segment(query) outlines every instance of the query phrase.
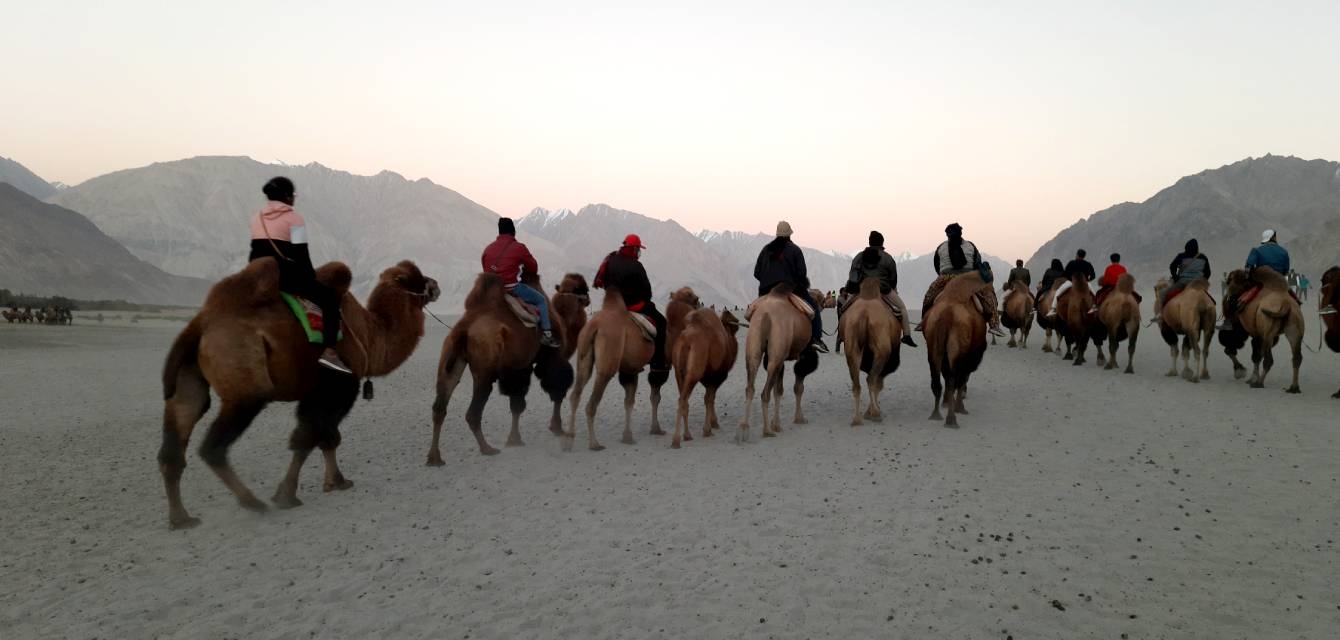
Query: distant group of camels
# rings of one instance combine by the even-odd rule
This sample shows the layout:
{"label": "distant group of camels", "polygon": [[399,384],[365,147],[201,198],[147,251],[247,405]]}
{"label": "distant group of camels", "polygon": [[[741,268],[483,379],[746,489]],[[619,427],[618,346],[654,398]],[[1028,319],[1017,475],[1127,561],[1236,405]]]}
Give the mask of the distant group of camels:
{"label": "distant group of camels", "polygon": [[[343,375],[316,365],[322,346],[310,343],[278,294],[278,265],[266,257],[218,283],[172,346],[163,370],[164,426],[158,458],[168,500],[170,528],[188,528],[200,523],[182,505],[180,485],[190,433],[209,408],[212,388],[222,404],[200,447],[200,456],[245,507],[258,512],[268,509],[237,476],[228,461],[228,449],[270,401],[298,401],[297,424],[288,441],[293,461],[270,502],[283,509],[301,505],[297,492],[300,469],[315,448],[323,451],[325,492],[352,487],[338,467],[339,425],[358,397],[359,379],[388,375],[411,355],[424,333],[424,307],[439,297],[439,285],[407,260],[384,271],[364,308],[348,291],[351,275],[346,265],[331,262],[318,270],[318,280],[342,294],[343,333],[338,352],[356,375]],[[444,340],[439,362],[427,465],[443,466],[439,437],[452,393],[470,369],[472,392],[465,419],[483,455],[497,454],[482,432],[482,411],[495,386],[509,401],[512,420],[506,446],[521,446],[520,420],[533,376],[553,403],[549,428],[570,452],[576,438],[578,404],[589,387],[585,411],[588,449],[600,451],[594,420],[607,385],[616,378],[624,390],[624,443],[633,443],[632,416],[639,376],[651,359],[654,344],[615,290],[607,290],[599,309],[587,317],[590,295],[584,276],[568,273],[556,287],[549,309],[559,348],[542,347],[533,320],[515,309],[497,275],[480,274],[465,301],[465,311]],[[751,304],[744,317],[703,306],[690,288],[676,290],[667,305],[667,353],[679,392],[671,448],[693,439],[688,420],[689,399],[696,386],[704,386],[706,412],[700,435],[707,438],[720,429],[714,397],[737,361],[739,327],[749,327],[745,342],[746,400],[735,440],[749,441],[756,394],[761,398],[760,433],[767,438],[781,432],[780,408],[785,362],[794,361],[795,424],[804,424],[804,381],[818,366],[805,305],[784,284]],[[1057,316],[1049,317],[1051,295],[1039,290],[1040,306],[1026,286],[1014,283],[1002,306],[1002,323],[1011,330],[1010,345],[1025,347],[1034,320],[1047,332],[1043,350],[1052,351],[1052,333],[1075,365],[1083,364],[1089,340],[1098,346],[1098,362],[1115,369],[1119,342],[1128,341],[1126,373],[1130,373],[1141,320],[1134,279],[1126,274],[1091,314],[1095,294],[1081,276],[1057,299]],[[987,351],[986,315],[977,295],[989,285],[975,271],[952,279],[922,319],[933,398],[932,418],[957,427],[969,379]],[[840,316],[853,397],[853,425],[883,417],[879,399],[885,377],[898,367],[904,322],[882,298],[877,280],[868,279]],[[1282,280],[1264,274],[1260,291],[1239,313],[1241,334],[1220,335],[1240,377],[1246,373],[1234,354],[1250,339],[1254,369],[1250,383],[1260,388],[1271,366],[1270,347],[1283,335],[1293,348],[1293,382],[1288,390],[1296,393],[1303,325],[1301,311]],[[1179,340],[1185,379],[1208,379],[1205,362],[1217,312],[1206,281],[1198,281],[1154,311],[1177,373]],[[651,372],[652,434],[665,434],[658,417],[661,390],[671,372]],[[1331,268],[1322,279],[1322,304],[1335,302],[1340,268]],[[1340,352],[1340,330],[1333,315],[1325,317],[1327,345]],[[1246,273],[1233,273],[1229,291],[1241,291],[1250,284]],[[862,410],[860,375],[865,373],[868,405]],[[570,406],[565,430],[560,409],[565,397]],[[526,283],[541,291],[538,278],[530,274]],[[760,367],[764,373],[762,389],[755,387]]]}
{"label": "distant group of camels", "polygon": [[49,306],[34,311],[30,306],[22,310],[15,307],[1,311],[0,313],[8,323],[29,323],[53,325],[69,325],[73,323],[73,316],[71,310],[65,307]]}

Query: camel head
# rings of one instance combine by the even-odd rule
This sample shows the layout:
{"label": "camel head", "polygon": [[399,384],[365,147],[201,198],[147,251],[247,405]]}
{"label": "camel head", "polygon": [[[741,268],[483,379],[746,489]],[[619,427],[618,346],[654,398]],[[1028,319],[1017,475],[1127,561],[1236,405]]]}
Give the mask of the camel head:
{"label": "camel head", "polygon": [[440,287],[435,279],[425,276],[414,263],[408,260],[404,260],[382,272],[379,279],[378,288],[385,286],[393,287],[413,296],[420,297],[419,306],[421,307],[437,300],[440,294]]}
{"label": "camel head", "polygon": [[1227,286],[1227,297],[1235,297],[1252,286],[1251,278],[1248,272],[1244,269],[1237,269],[1228,273],[1226,278]]}
{"label": "camel head", "polygon": [[671,293],[670,298],[673,301],[677,301],[687,305],[691,308],[697,309],[702,307],[702,303],[691,287],[685,286]]}
{"label": "camel head", "polygon": [[721,320],[726,330],[728,335],[735,336],[741,326],[748,326],[737,319],[729,310],[721,311]]}
{"label": "camel head", "polygon": [[1318,302],[1319,306],[1332,305],[1340,301],[1340,266],[1333,266],[1325,271],[1321,279],[1318,291]]}
{"label": "camel head", "polygon": [[581,274],[573,273],[567,273],[555,288],[556,292],[561,294],[564,293],[574,295],[578,300],[582,308],[589,307],[590,303],[589,287],[585,279]]}

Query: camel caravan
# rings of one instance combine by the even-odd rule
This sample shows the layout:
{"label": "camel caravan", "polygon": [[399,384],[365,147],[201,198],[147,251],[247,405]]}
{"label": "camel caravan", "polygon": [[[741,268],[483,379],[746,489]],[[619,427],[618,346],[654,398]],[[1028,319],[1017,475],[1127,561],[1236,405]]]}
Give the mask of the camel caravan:
{"label": "camel caravan", "polygon": [[22,310],[15,306],[0,312],[6,321],[11,324],[17,323],[22,324],[69,325],[73,324],[73,317],[72,310],[67,307],[49,305],[34,311],[31,307],[27,307]]}
{"label": "camel caravan", "polygon": [[[1131,373],[1141,319],[1139,293],[1116,253],[1093,292],[1094,271],[1081,252],[1064,268],[1055,259],[1035,291],[1030,291],[1031,277],[1018,260],[997,303],[991,270],[957,224],[950,225],[932,261],[938,276],[923,296],[921,322],[914,329],[897,287],[897,267],[876,231],[855,258],[840,297],[812,289],[789,223],[778,223],[776,238],[761,249],[754,270],[759,295],[742,315],[706,306],[688,286],[670,292],[664,315],[657,309],[641,254],[647,247],[632,233],[602,261],[590,285],[582,274],[569,273],[545,296],[536,261],[505,217],[496,238],[481,254],[481,271],[464,301],[464,313],[445,336],[437,366],[428,466],[445,466],[441,436],[451,398],[468,370],[471,382],[465,421],[482,455],[499,454],[483,435],[483,412],[495,386],[508,400],[512,422],[505,446],[523,446],[521,423],[533,377],[551,401],[549,427],[565,452],[574,450],[579,408],[584,413],[588,450],[602,451],[595,420],[609,382],[623,387],[623,444],[635,444],[633,418],[640,376],[647,371],[651,395],[650,435],[665,435],[658,417],[662,386],[673,376],[678,391],[670,449],[694,440],[689,418],[690,398],[703,387],[703,439],[721,429],[715,397],[740,358],[739,328],[748,328],[744,343],[744,401],[735,441],[750,442],[756,413],[762,438],[779,436],[787,363],[792,363],[793,424],[805,425],[805,383],[826,351],[821,310],[836,307],[852,393],[852,426],[885,419],[880,399],[887,377],[900,367],[902,347],[917,348],[916,332],[924,338],[934,406],[929,418],[953,429],[964,414],[969,380],[985,359],[988,334],[1003,337],[1010,328],[1010,345],[1025,349],[1032,322],[1048,331],[1043,350],[1060,351],[1060,340],[1074,365],[1083,365],[1090,340],[1103,367],[1118,369],[1118,345],[1127,342],[1125,373]],[[270,402],[297,402],[297,423],[289,437],[291,461],[269,503],[278,508],[297,508],[300,471],[314,448],[323,452],[325,493],[353,486],[338,467],[339,427],[359,397],[373,398],[370,378],[388,375],[409,358],[424,335],[425,309],[441,292],[436,282],[407,259],[383,270],[364,306],[348,291],[354,275],[340,262],[313,268],[306,244],[305,220],[295,211],[293,183],[277,177],[262,189],[270,202],[253,218],[251,259],[245,268],[214,285],[200,310],[174,340],[163,367],[164,417],[158,460],[168,502],[169,528],[190,528],[200,523],[184,507],[180,484],[191,434],[217,394],[220,407],[199,448],[200,456],[244,508],[261,513],[268,508],[235,473],[227,457],[231,446]],[[1249,383],[1260,388],[1273,363],[1271,347],[1283,336],[1293,350],[1291,392],[1297,393],[1303,323],[1300,307],[1287,288],[1272,246],[1229,275],[1225,320],[1219,334],[1240,378],[1246,373],[1234,354],[1251,341],[1254,369]],[[1193,382],[1209,378],[1206,360],[1216,321],[1216,302],[1208,292],[1209,264],[1191,240],[1155,289],[1154,318],[1173,355],[1172,375],[1180,375]],[[1322,279],[1320,306],[1329,348],[1340,352],[1340,330],[1335,317],[1340,268],[1332,268]],[[588,315],[592,287],[604,291],[599,308]]]}

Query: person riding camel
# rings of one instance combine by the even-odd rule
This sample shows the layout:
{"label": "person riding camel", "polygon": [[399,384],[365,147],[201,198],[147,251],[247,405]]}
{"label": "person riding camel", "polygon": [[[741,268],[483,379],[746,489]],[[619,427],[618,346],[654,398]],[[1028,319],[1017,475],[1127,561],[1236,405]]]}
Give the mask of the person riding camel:
{"label": "person riding camel", "polygon": [[1067,264],[1062,274],[1064,280],[1056,289],[1052,297],[1051,306],[1046,317],[1057,317],[1056,303],[1060,296],[1072,287],[1072,278],[1076,275],[1082,275],[1086,281],[1093,281],[1097,275],[1092,264],[1086,260],[1086,252],[1083,248],[1076,251],[1076,257]]}
{"label": "person riding camel", "polygon": [[[843,291],[859,292],[861,282],[867,278],[878,278],[880,282],[880,291],[886,304],[894,311],[903,327],[906,327],[907,315],[906,308],[897,291],[898,276],[896,262],[893,257],[884,250],[884,237],[879,231],[871,231],[868,237],[868,247],[854,257],[848,279]],[[839,316],[859,297],[850,294],[843,301],[839,309]],[[904,329],[901,339],[902,343],[913,347],[917,346],[910,333]]]}
{"label": "person riding camel", "polygon": [[776,238],[763,247],[756,260],[754,276],[759,283],[758,296],[766,296],[777,284],[788,283],[793,289],[792,293],[807,303],[814,312],[811,321],[811,345],[818,353],[829,353],[828,347],[821,340],[823,333],[822,327],[821,308],[808,292],[810,284],[807,274],[805,259],[802,250],[791,239],[792,229],[787,221],[779,221],[776,230]]}
{"label": "person riding camel", "polygon": [[1184,247],[1184,251],[1178,254],[1169,265],[1172,283],[1164,292],[1159,302],[1162,306],[1175,292],[1179,292],[1192,282],[1200,278],[1209,279],[1212,273],[1208,258],[1199,252],[1198,241],[1194,238],[1188,240]]}
{"label": "person riding camel", "polygon": [[[953,278],[960,275],[976,271],[984,274],[983,279],[987,284],[991,283],[989,267],[983,264],[980,253],[973,243],[962,238],[962,226],[957,223],[952,223],[945,228],[947,240],[939,245],[933,255],[933,266],[938,276],[929,286],[924,297],[921,318],[926,317],[935,300]],[[982,307],[982,311],[988,322],[990,332],[1000,337],[1008,335],[1000,328],[999,309],[993,287],[983,287],[976,295]],[[924,329],[920,322],[914,330],[919,331]]]}
{"label": "person riding camel", "polygon": [[[1095,303],[1091,313],[1096,313],[1098,306],[1115,287],[1120,277],[1128,272],[1125,266],[1120,263],[1121,257],[1119,253],[1112,253],[1110,256],[1110,263],[1106,268],[1103,274],[1098,280],[1099,288],[1095,296]],[[1140,298],[1139,294],[1135,294],[1138,301]]]}
{"label": "person riding camel", "polygon": [[322,343],[325,348],[318,363],[333,370],[348,374],[353,373],[341,360],[335,350],[341,325],[340,298],[335,292],[317,281],[308,246],[308,235],[304,218],[293,208],[296,198],[296,190],[292,181],[284,176],[271,178],[261,189],[269,202],[250,221],[251,236],[248,262],[267,257],[273,258],[279,266],[279,290],[303,298],[318,306],[322,312]]}
{"label": "person riding camel", "polygon": [[[1278,244],[1276,231],[1272,229],[1263,230],[1261,244],[1251,249],[1244,265],[1250,278],[1255,282],[1254,273],[1257,268],[1267,267],[1282,275],[1287,275],[1291,273],[1290,264],[1290,257],[1288,251]],[[1224,311],[1224,318],[1218,329],[1232,331],[1237,322],[1238,304],[1236,299],[1225,299],[1223,303]]]}
{"label": "person riding camel", "polygon": [[540,344],[549,347],[561,346],[553,334],[548,306],[548,300],[544,294],[519,281],[521,273],[538,274],[537,262],[524,243],[516,241],[516,231],[513,219],[503,217],[498,220],[498,237],[483,250],[481,257],[483,271],[497,275],[502,281],[507,292],[538,310],[538,320],[541,331]]}
{"label": "person riding camel", "polygon": [[1031,272],[1024,266],[1024,262],[1020,259],[1016,259],[1016,263],[1009,273],[1006,281],[1002,288],[1004,294],[1002,297],[1002,305],[1006,302],[1013,291],[1013,283],[1017,281],[1022,283],[1026,290],[1031,284]]}
{"label": "person riding camel", "polygon": [[621,248],[607,255],[600,265],[592,284],[594,288],[615,289],[622,295],[626,309],[650,319],[656,330],[654,341],[654,353],[649,364],[652,371],[669,371],[665,349],[667,334],[667,320],[652,301],[652,288],[645,268],[639,260],[641,251],[646,248],[636,233],[625,236]]}
{"label": "person riding camel", "polygon": [[1053,258],[1045,271],[1036,291],[1035,300],[1035,308],[1039,308],[1045,293],[1049,291],[1054,284],[1056,280],[1062,277],[1064,272],[1064,264],[1057,258]]}

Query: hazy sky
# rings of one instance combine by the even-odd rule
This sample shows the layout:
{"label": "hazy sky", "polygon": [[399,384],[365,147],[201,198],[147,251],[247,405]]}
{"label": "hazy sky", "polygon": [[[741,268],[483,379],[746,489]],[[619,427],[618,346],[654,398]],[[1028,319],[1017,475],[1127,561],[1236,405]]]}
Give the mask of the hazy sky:
{"label": "hazy sky", "polygon": [[700,228],[772,231],[777,219],[789,219],[801,244],[850,251],[860,248],[870,228],[882,229],[891,250],[929,251],[941,240],[944,224],[958,220],[983,250],[1007,258],[1023,257],[1075,220],[1119,201],[1143,200],[1183,175],[1268,153],[1340,160],[1340,2],[880,2],[368,2],[44,2],[8,2],[0,26],[0,150],[44,177],[73,184],[108,171],[197,155],[248,155],[259,160],[312,161],[366,175],[387,169],[447,185],[503,215],[599,202]]}

